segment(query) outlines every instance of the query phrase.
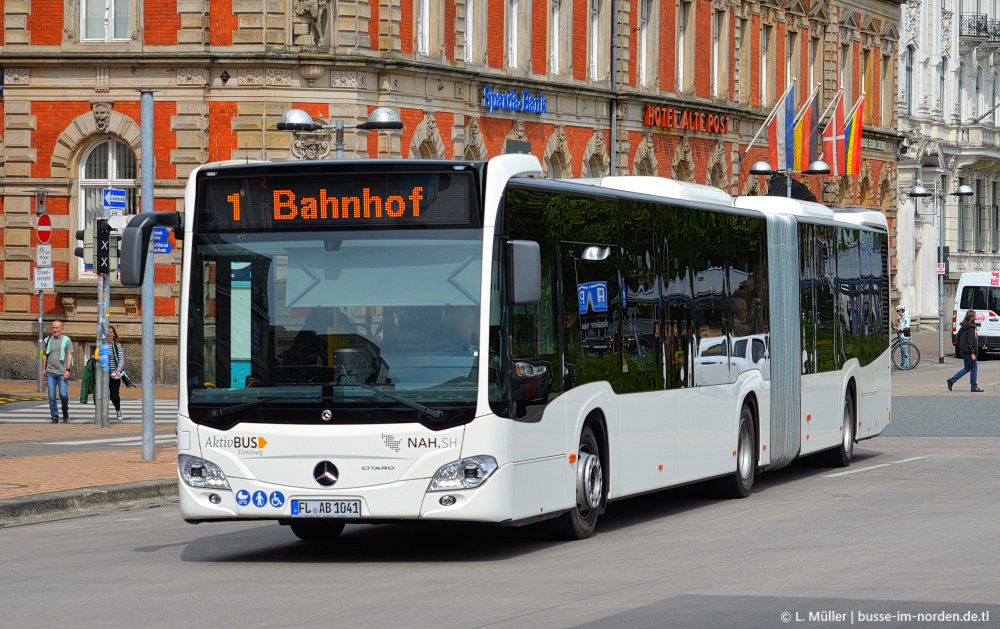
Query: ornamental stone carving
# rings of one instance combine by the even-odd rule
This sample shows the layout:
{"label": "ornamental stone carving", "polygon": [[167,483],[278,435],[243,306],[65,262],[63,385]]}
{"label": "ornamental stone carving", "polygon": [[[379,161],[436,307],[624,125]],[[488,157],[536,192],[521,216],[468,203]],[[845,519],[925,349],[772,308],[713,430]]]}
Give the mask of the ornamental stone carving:
{"label": "ornamental stone carving", "polygon": [[177,85],[205,85],[205,70],[202,68],[181,68],[177,70]]}
{"label": "ornamental stone carving", "polygon": [[265,85],[290,86],[292,82],[291,79],[291,69],[279,69],[267,68],[265,76]]}
{"label": "ornamental stone carving", "polygon": [[300,76],[306,80],[309,87],[313,87],[315,82],[323,73],[323,66],[315,64],[306,64],[304,65],[300,65],[298,69]]}
{"label": "ornamental stone carving", "polygon": [[253,85],[260,86],[264,85],[264,71],[260,68],[253,68],[249,69],[238,69],[238,85]]}
{"label": "ornamental stone carving", "polygon": [[95,120],[96,127],[99,132],[104,133],[108,132],[112,108],[112,103],[100,102],[102,103],[93,103],[92,108]]}
{"label": "ornamental stone carving", "polygon": [[952,43],[952,12],[945,10],[941,10],[941,50],[947,53],[951,53]]}
{"label": "ornamental stone carving", "polygon": [[4,84],[9,85],[28,85],[29,81],[29,70],[26,68],[12,68],[6,70],[4,74]]}
{"label": "ornamental stone carving", "polygon": [[[326,44],[325,34],[328,30],[329,16],[329,3],[323,0],[294,0],[293,10],[296,16],[296,35],[300,35],[296,40],[296,44],[308,46],[322,46]],[[301,36],[298,31],[300,23],[305,31]]]}
{"label": "ornamental stone carving", "polygon": [[291,149],[293,156],[301,160],[315,160],[322,159],[329,155],[330,151],[330,141],[328,132],[323,134],[297,134],[292,143]]}
{"label": "ornamental stone carving", "polygon": [[331,87],[343,89],[356,89],[359,87],[358,80],[359,73],[355,72],[333,71],[335,72],[331,72]]}

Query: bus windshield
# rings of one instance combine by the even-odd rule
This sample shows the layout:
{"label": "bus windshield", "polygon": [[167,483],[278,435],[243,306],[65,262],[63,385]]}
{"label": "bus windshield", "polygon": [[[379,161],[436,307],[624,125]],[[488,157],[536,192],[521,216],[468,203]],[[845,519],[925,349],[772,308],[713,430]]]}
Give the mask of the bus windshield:
{"label": "bus windshield", "polygon": [[[242,422],[313,423],[420,422],[445,426],[470,420],[474,413],[478,366],[482,233],[476,229],[401,229],[389,230],[198,234],[193,240],[187,337],[187,376],[189,407],[192,420],[219,428]],[[419,412],[421,405],[442,411]]]}

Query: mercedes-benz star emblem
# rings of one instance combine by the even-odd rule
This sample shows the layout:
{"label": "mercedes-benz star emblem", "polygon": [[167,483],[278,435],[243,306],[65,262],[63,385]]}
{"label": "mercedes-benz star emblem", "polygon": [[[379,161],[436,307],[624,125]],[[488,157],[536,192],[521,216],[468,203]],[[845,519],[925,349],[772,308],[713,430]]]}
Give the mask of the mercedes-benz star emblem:
{"label": "mercedes-benz star emblem", "polygon": [[339,475],[339,470],[331,461],[322,461],[316,465],[313,471],[314,478],[319,485],[326,487],[332,486],[338,481]]}

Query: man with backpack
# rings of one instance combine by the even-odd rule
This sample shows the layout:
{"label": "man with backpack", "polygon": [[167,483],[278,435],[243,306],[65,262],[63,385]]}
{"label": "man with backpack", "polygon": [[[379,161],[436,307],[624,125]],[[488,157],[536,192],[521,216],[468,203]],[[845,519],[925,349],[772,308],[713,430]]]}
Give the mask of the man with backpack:
{"label": "man with backpack", "polygon": [[52,324],[52,335],[45,340],[44,364],[47,381],[51,419],[51,423],[58,423],[59,417],[56,396],[57,386],[62,405],[62,420],[65,424],[69,420],[68,409],[68,382],[73,360],[73,345],[71,340],[68,336],[63,334],[63,321],[56,320]]}

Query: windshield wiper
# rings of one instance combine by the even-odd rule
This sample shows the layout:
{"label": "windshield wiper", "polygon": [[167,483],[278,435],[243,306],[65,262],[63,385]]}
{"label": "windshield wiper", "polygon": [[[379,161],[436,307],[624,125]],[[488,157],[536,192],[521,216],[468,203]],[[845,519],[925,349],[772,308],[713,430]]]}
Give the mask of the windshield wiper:
{"label": "windshield wiper", "polygon": [[438,421],[442,419],[443,413],[440,409],[429,407],[395,395],[373,386],[358,381],[351,376],[345,374],[340,378],[350,384],[366,389],[393,400],[415,411],[422,416],[426,417],[431,420]]}
{"label": "windshield wiper", "polygon": [[[213,408],[210,412],[211,417],[222,417],[260,406],[268,402],[283,398],[285,396],[273,396],[269,397],[261,398],[253,401],[223,408]],[[319,399],[321,396],[294,397],[295,400],[306,399]]]}

